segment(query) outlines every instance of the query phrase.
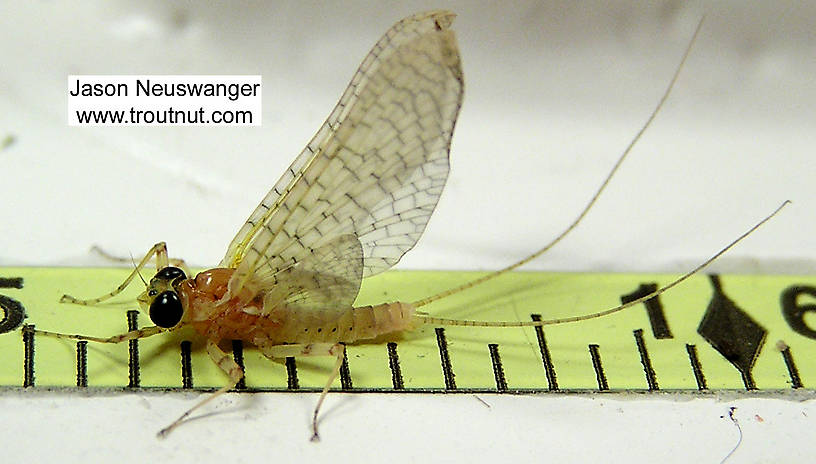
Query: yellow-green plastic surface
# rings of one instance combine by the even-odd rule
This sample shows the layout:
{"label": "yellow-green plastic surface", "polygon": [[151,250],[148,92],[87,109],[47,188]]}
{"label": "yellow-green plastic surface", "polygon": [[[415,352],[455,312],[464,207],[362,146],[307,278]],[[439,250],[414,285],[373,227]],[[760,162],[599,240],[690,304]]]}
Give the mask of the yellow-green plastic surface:
{"label": "yellow-green plastic surface", "polygon": [[[697,332],[714,292],[713,279],[701,274],[659,297],[672,338],[656,339],[645,306],[638,305],[611,316],[575,323],[543,327],[559,390],[599,390],[598,374],[590,354],[589,345],[597,345],[609,390],[647,390],[649,386],[634,331],[642,329],[644,346],[660,390],[696,390],[700,387],[692,369],[687,345],[694,345],[708,389],[744,390],[746,386],[742,374]],[[529,320],[534,313],[545,319],[594,312],[620,304],[620,297],[636,290],[643,283],[667,284],[676,276],[671,275],[516,272],[421,309],[433,315],[450,318],[515,321]],[[112,304],[88,307],[57,303],[64,292],[80,298],[102,295],[117,286],[128,273],[128,269],[70,268],[0,268],[0,278],[22,277],[23,288],[0,288],[0,294],[20,302],[26,310],[25,323],[44,330],[106,337],[127,331],[126,310],[139,309],[133,300],[143,287],[138,280]],[[780,296],[797,288],[816,288],[816,276],[728,276],[719,277],[724,294],[767,333],[750,373],[758,390],[790,389],[795,386],[811,390],[816,384],[816,338],[793,330],[785,318]],[[446,327],[444,331],[457,390],[497,390],[497,377],[488,344],[497,344],[507,389],[537,391],[550,389],[536,332],[534,328],[488,328]],[[434,326],[427,326],[413,332],[348,346],[347,353],[353,390],[393,389],[394,379],[386,343],[395,341],[405,390],[446,389]],[[227,379],[209,359],[203,349],[203,340],[190,330],[157,335],[139,342],[139,386],[144,387],[177,388],[182,387],[180,342],[191,340],[194,388],[221,387]],[[356,304],[363,305],[394,301],[414,301],[483,275],[472,272],[391,271],[365,280]],[[36,336],[34,341],[35,387],[75,386],[77,382],[77,349],[75,341]],[[90,342],[87,349],[87,381],[89,387],[126,387],[129,382],[129,344],[105,345]],[[286,365],[266,359],[256,350],[246,346],[244,357],[248,389],[287,389]],[[0,335],[0,386],[22,386],[24,378],[24,348],[21,328]],[[303,388],[322,388],[334,359],[297,359],[298,384]],[[795,300],[805,328],[816,327],[816,299],[804,291]],[[787,346],[797,381],[779,347]],[[146,314],[139,313],[139,327],[151,325]]]}

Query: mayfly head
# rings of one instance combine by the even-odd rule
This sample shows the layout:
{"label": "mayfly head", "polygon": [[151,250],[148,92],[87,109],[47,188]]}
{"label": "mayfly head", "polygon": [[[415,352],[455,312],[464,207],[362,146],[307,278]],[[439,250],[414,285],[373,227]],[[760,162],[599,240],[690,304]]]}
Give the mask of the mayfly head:
{"label": "mayfly head", "polygon": [[187,278],[186,274],[179,267],[167,266],[158,271],[148,284],[146,290],[137,298],[143,309],[147,310],[151,321],[157,326],[163,328],[171,328],[176,326],[181,320],[184,314],[184,308],[179,293],[179,287]]}

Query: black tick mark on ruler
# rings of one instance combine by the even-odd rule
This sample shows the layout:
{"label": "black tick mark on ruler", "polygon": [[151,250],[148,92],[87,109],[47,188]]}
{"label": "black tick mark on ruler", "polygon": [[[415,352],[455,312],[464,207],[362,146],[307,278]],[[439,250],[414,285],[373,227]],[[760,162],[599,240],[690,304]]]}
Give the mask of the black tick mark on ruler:
{"label": "black tick mark on ruler", "polygon": [[498,344],[489,344],[488,347],[491,359],[496,385],[497,392],[507,392],[507,383],[498,348]]}
{"label": "black tick mark on ruler", "polygon": [[296,362],[294,357],[287,357],[285,360],[285,364],[287,371],[287,388],[290,390],[296,390],[300,388],[298,379]]}
{"label": "black tick mark on ruler", "polygon": [[698,390],[702,391],[707,389],[707,383],[705,377],[703,373],[702,366],[699,360],[696,347],[696,345],[686,344],[686,348],[689,358],[692,369],[698,388]]}
{"label": "black tick mark on ruler", "polygon": [[24,370],[23,387],[32,387],[35,385],[34,364],[35,355],[34,338],[35,325],[25,325],[22,329],[24,349]]}
{"label": "black tick mark on ruler", "polygon": [[452,368],[445,332],[444,328],[436,328],[435,330],[443,375],[444,377],[446,390],[456,390],[455,375]]}
{"label": "black tick mark on ruler", "polygon": [[[139,341],[135,339],[128,341],[129,355],[129,360],[128,364],[129,368],[129,379],[128,388],[138,388],[140,385],[140,370],[139,347]],[[138,317],[139,311],[135,310],[131,310],[127,312],[127,321],[128,331],[133,331],[138,330]]]}
{"label": "black tick mark on ruler", "polygon": [[655,372],[652,365],[645,343],[642,329],[635,329],[633,332],[640,358],[644,371],[646,377],[648,388],[651,391],[659,390],[659,388]]}
{"label": "black tick mark on ruler", "polygon": [[233,358],[235,362],[241,369],[243,373],[242,377],[236,384],[234,388],[236,390],[246,390],[246,368],[244,364],[243,348],[243,344],[241,340],[232,340],[232,346]]}
{"label": "black tick mark on ruler", "polygon": [[781,340],[777,342],[777,347],[780,351],[789,374],[791,381],[791,387],[795,389],[802,388],[804,386],[801,380],[798,369],[794,361],[790,347]]}
{"label": "black tick mark on ruler", "polygon": [[350,370],[348,362],[348,350],[344,348],[343,353],[343,358],[339,373],[340,377],[341,385],[342,390],[351,390],[353,387]]}
{"label": "black tick mark on ruler", "polygon": [[180,346],[181,360],[181,366],[182,388],[187,389],[193,388],[194,382],[193,382],[192,359],[191,353],[192,343],[186,340],[181,342]]}
{"label": "black tick mark on ruler", "polygon": [[[543,329],[540,325],[534,328],[537,337],[539,348],[543,363],[548,384],[548,389],[551,391],[558,391],[558,386],[555,368],[553,364],[550,352],[548,347]],[[541,314],[532,314],[530,318],[534,321],[541,321],[542,319]]]}
{"label": "black tick mark on ruler", "polygon": [[599,348],[599,345],[595,344],[590,344],[589,349],[592,360],[593,367],[595,371],[599,390],[602,391],[608,391],[609,389],[605,373],[602,365]]}
{"label": "black tick mark on ruler", "polygon": [[397,350],[397,343],[393,342],[388,342],[387,347],[389,361],[389,365],[392,375],[392,385],[394,390],[404,390],[404,383]]}
{"label": "black tick mark on ruler", "polygon": [[78,341],[76,344],[76,387],[88,387],[87,366],[87,341]]}

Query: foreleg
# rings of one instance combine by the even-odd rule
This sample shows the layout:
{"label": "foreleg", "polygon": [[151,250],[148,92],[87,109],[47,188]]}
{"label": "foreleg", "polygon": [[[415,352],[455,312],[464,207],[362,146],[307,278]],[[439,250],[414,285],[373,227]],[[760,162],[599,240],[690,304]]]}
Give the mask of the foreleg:
{"label": "foreleg", "polygon": [[157,270],[167,266],[169,261],[165,242],[161,242],[154,245],[140,262],[136,265],[134,269],[122,283],[114,290],[106,294],[96,298],[88,299],[78,299],[69,295],[63,295],[60,300],[61,303],[69,303],[89,306],[98,304],[119,294],[126,288],[152,258],[155,254],[156,260]]}
{"label": "foreleg", "polygon": [[[111,343],[115,344],[130,340],[145,338],[162,332],[167,330],[154,326],[128,332],[110,337],[97,337],[72,334],[68,334],[46,331],[35,329],[31,330],[34,334],[63,339],[67,339],[91,341],[99,343]],[[25,326],[22,330],[27,330]]]}
{"label": "foreleg", "polygon": [[[120,263],[126,263],[128,264],[133,262],[133,258],[127,258],[110,254],[97,245],[93,245],[91,249],[92,252],[96,253],[107,260]],[[168,256],[168,263],[183,270],[187,276],[191,276],[191,273],[185,261],[179,258],[173,258]],[[161,269],[161,266],[157,266],[157,269]]]}

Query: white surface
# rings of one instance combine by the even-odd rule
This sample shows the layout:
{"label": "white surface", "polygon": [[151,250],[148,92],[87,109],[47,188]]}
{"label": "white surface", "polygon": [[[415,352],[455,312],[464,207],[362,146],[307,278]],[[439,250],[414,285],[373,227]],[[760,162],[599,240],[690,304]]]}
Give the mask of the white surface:
{"label": "white surface", "polygon": [[[167,240],[172,254],[204,266],[216,263],[239,226],[325,118],[366,52],[394,21],[416,11],[438,7],[454,9],[466,81],[465,102],[453,141],[451,177],[423,240],[400,264],[401,268],[491,269],[506,265],[541,245],[571,221],[657,102],[702,12],[707,14],[704,28],[669,102],[586,222],[548,256],[530,265],[529,269],[678,271],[700,261],[788,198],[795,204],[715,266],[718,271],[812,273],[816,268],[814,160],[816,6],[811,3],[718,1],[688,6],[677,2],[413,3],[399,5],[241,2],[214,4],[90,1],[0,3],[0,137],[12,133],[16,142],[0,153],[0,265],[82,264],[91,262],[87,250],[94,243],[117,255],[139,255],[157,241]],[[3,453],[128,462],[151,456],[180,460],[258,457],[295,462],[311,457],[405,461],[418,457],[464,460],[510,457],[541,460],[532,450],[570,462],[611,457],[632,462],[718,462],[736,441],[736,429],[724,416],[730,403],[631,401],[623,402],[557,398],[491,398],[492,410],[470,397],[331,397],[324,423],[324,442],[308,444],[306,425],[314,396],[260,395],[245,409],[194,422],[166,442],[155,442],[152,433],[192,402],[174,397],[127,395],[80,401],[68,396],[0,395],[0,421],[8,431],[0,440]],[[68,128],[65,83],[67,74],[263,74],[265,123],[262,128]],[[802,430],[812,429],[813,404],[758,401],[737,409],[747,438],[731,462],[802,461],[815,449]]]}
{"label": "white surface", "polygon": [[[310,443],[308,418],[316,395],[233,395],[204,419],[191,421],[163,440],[155,439],[155,432],[167,424],[167,418],[185,409],[196,395],[128,394],[92,399],[78,397],[64,403],[61,395],[7,394],[0,397],[4,418],[3,454],[5,462],[43,462],[57,458],[62,462],[190,462],[198,459],[207,462],[450,462],[640,462],[659,463],[721,462],[738,444],[740,432],[728,414],[731,405],[744,438],[728,462],[813,462],[812,427],[816,404],[766,399],[755,399],[720,402],[710,399],[673,401],[656,398],[645,400],[622,400],[602,395],[594,398],[473,395],[440,396],[354,395],[333,394],[328,401],[319,443]],[[60,431],[55,437],[43,434],[46,425]],[[37,442],[24,445],[20,437],[37,437]]]}

